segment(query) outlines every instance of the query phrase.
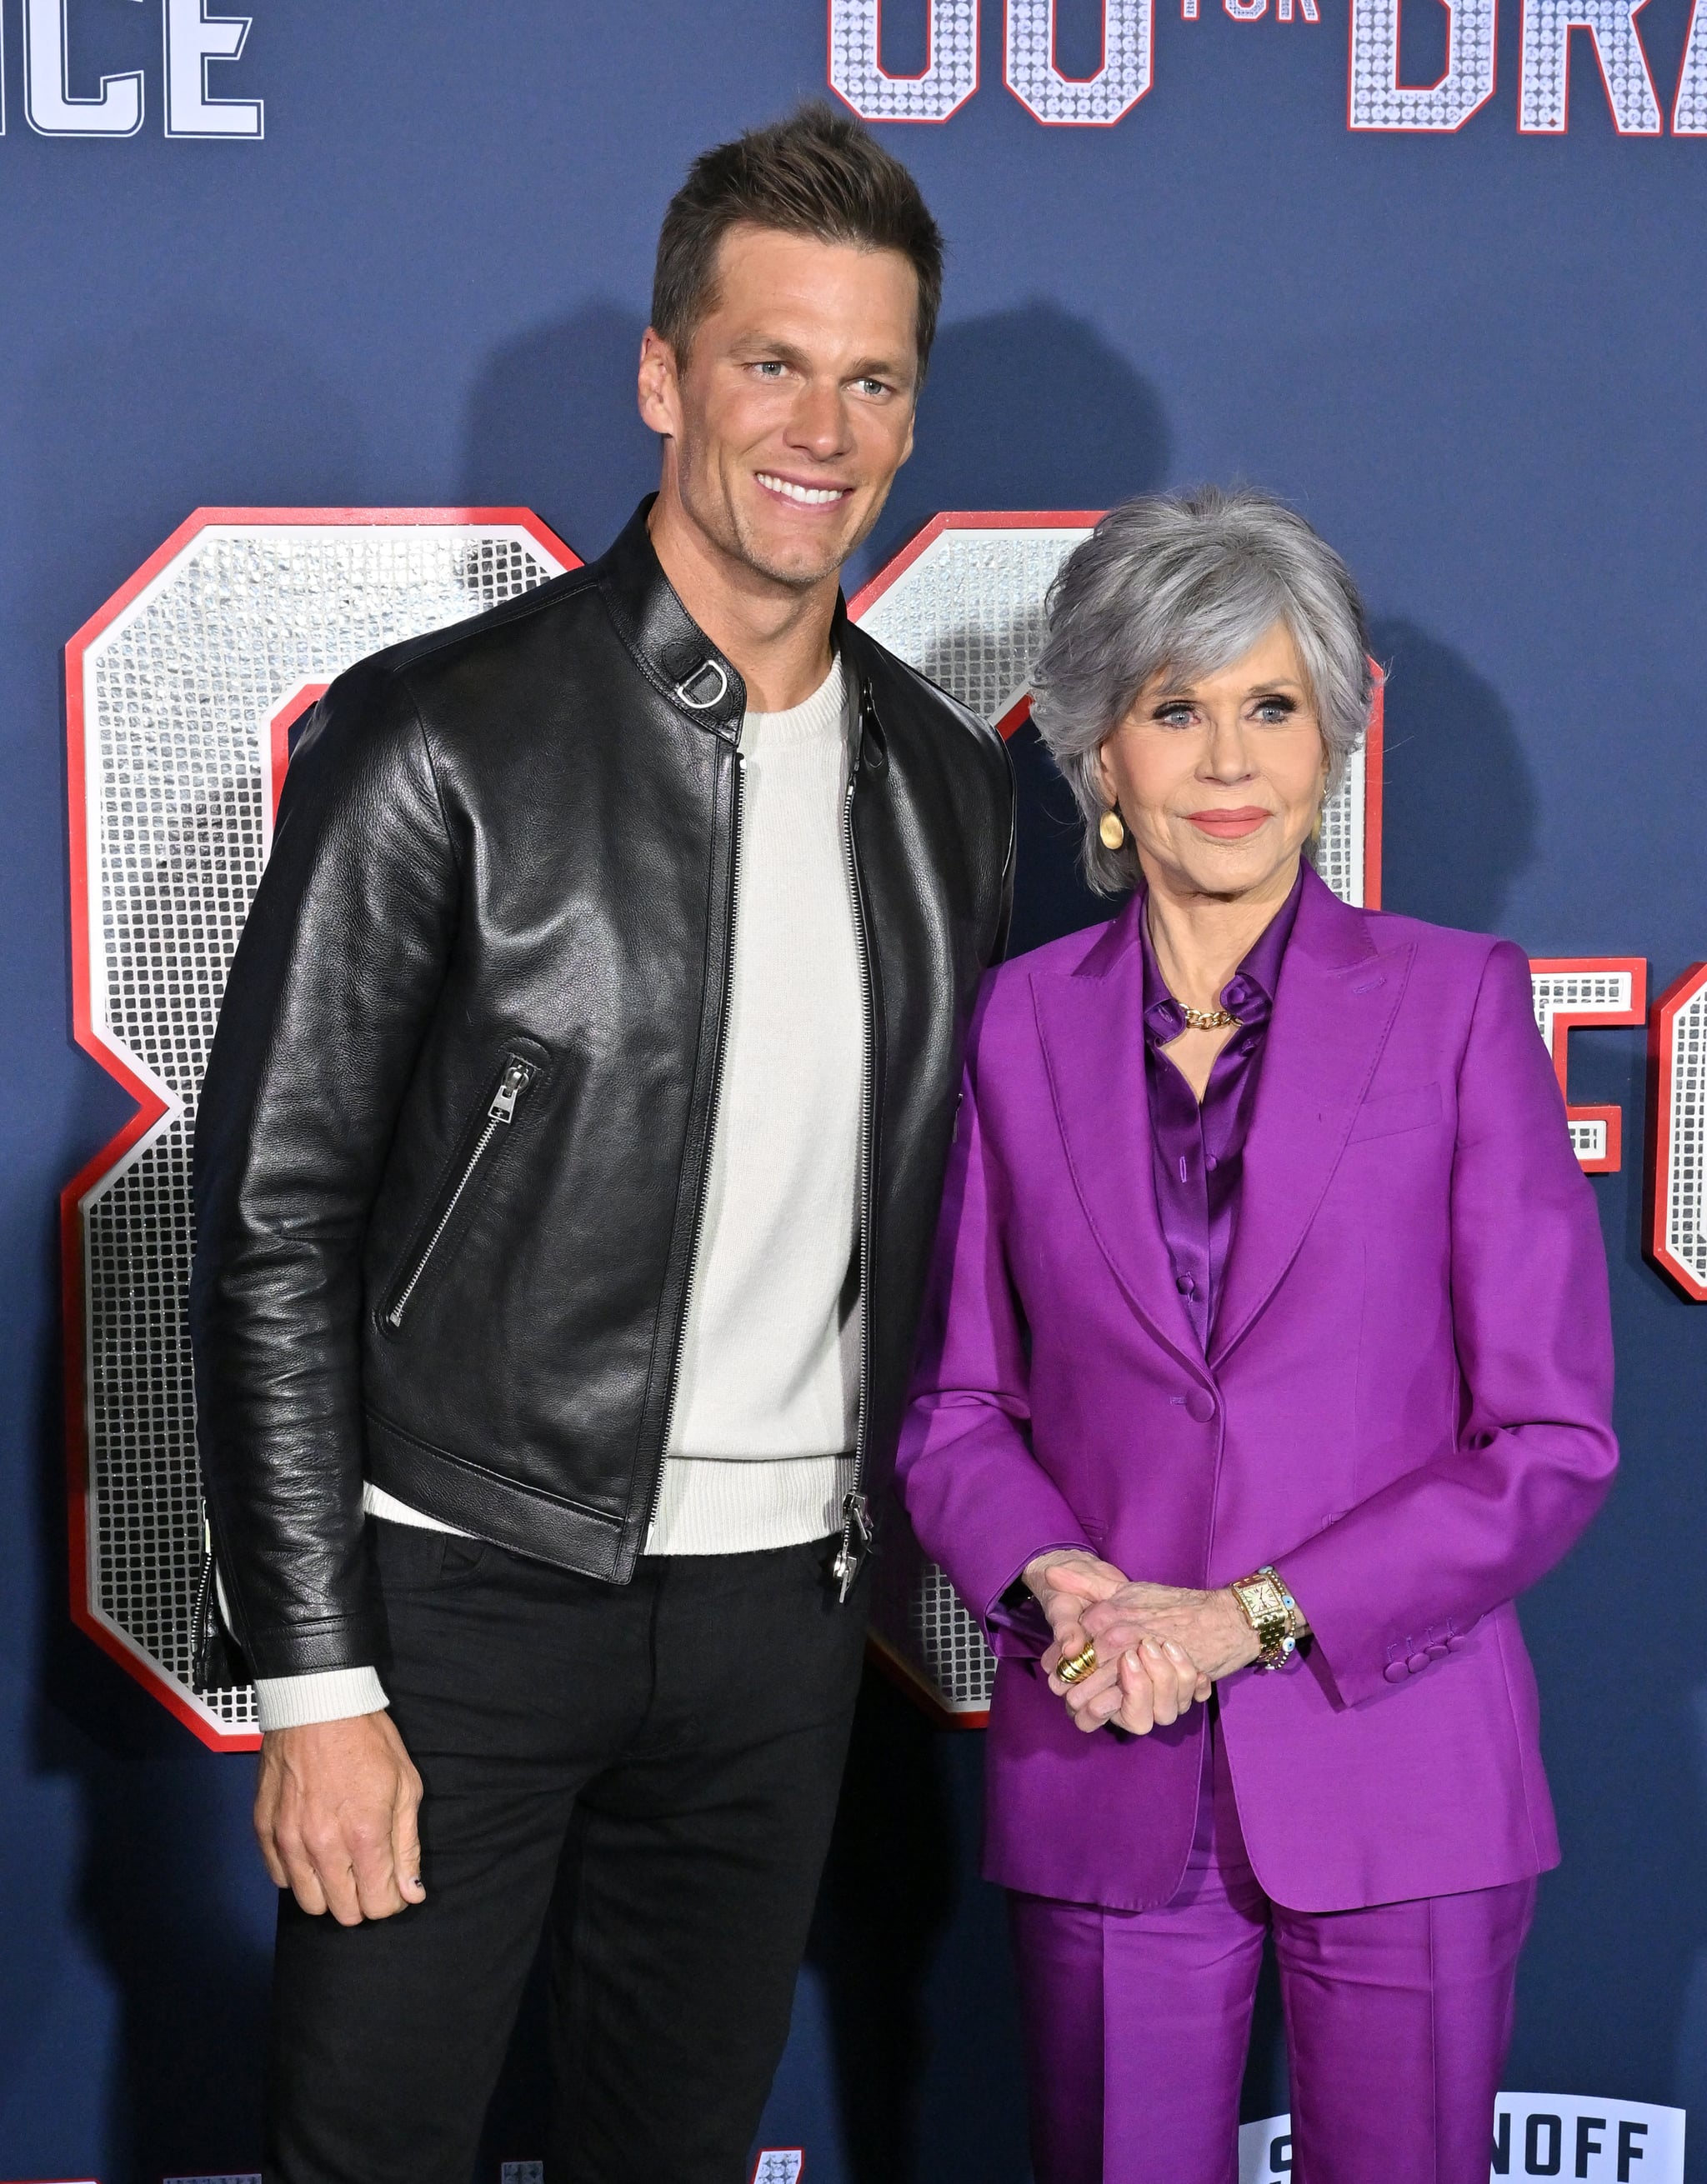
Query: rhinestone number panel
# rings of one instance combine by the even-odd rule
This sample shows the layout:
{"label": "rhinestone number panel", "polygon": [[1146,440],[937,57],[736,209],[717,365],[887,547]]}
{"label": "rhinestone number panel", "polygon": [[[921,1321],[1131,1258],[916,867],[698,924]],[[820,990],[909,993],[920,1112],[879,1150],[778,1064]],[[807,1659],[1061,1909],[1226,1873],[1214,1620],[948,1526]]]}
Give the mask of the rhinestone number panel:
{"label": "rhinestone number panel", "polygon": [[1448,132],[1459,127],[1492,94],[1495,87],[1496,0],[1446,0],[1448,20],[1448,70],[1438,83],[1425,88],[1399,86],[1401,0],[1352,0],[1348,125],[1352,129]]}
{"label": "rhinestone number panel", "polygon": [[1649,1254],[1664,1272],[1694,1302],[1707,1302],[1707,966],[1696,964],[1662,996],[1655,1017],[1656,1097],[1654,1199]]}
{"label": "rhinestone number panel", "polygon": [[1006,34],[1006,81],[1010,89],[1039,120],[1051,124],[1107,126],[1119,120],[1150,89],[1152,76],[1153,0],[1102,0],[1104,57],[1100,71],[1086,80],[1063,76],[1054,60],[1056,0],[1007,0]]}
{"label": "rhinestone number panel", "polygon": [[1644,0],[1525,0],[1522,20],[1519,127],[1525,133],[1563,133],[1568,126],[1569,75],[1572,31],[1586,31],[1592,38],[1618,132],[1624,135],[1661,133],[1662,122],[1654,86],[1633,17]]}
{"label": "rhinestone number panel", "polygon": [[978,87],[979,0],[929,0],[929,58],[923,74],[914,77],[892,75],[883,69],[880,49],[882,0],[829,0],[829,82],[856,114],[871,120],[938,122],[946,120]]}
{"label": "rhinestone number panel", "polygon": [[134,598],[71,648],[82,724],[86,892],[90,1039],[139,1079],[165,1112],[81,1199],[87,1612],[103,1635],[211,1743],[250,1737],[254,1696],[242,1690],[197,1697],[187,1688],[202,1529],[186,1302],[192,1245],[189,1170],[197,1099],[232,955],[262,869],[271,832],[265,756],[271,716],[305,682],[326,682],[364,654],[498,604],[570,566],[525,525],[378,524],[358,519],[337,524],[210,521],[197,526]]}
{"label": "rhinestone number panel", "polygon": [[[1086,525],[1004,525],[998,517],[985,526],[973,518],[941,529],[892,576],[880,576],[853,604],[860,626],[993,724],[1009,733],[1024,716],[1032,664],[1042,645],[1048,588],[1066,557],[1089,532]],[[934,1706],[953,1718],[976,1724],[987,1715],[996,1665],[980,1630],[940,1568],[922,1555],[897,1509],[888,1512],[874,1573],[873,1643]],[[1364,893],[1366,767],[1360,751],[1325,814],[1317,863],[1323,877],[1342,900],[1361,905]]]}

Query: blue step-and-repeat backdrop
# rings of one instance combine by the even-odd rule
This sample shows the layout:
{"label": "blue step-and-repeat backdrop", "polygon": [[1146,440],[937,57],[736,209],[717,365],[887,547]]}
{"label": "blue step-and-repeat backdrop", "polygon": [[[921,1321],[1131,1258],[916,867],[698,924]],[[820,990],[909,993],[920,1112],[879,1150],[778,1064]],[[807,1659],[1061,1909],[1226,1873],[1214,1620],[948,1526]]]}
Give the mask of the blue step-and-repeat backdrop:
{"label": "blue step-and-repeat backdrop", "polygon": [[[194,1702],[180,1679],[197,1520],[181,1367],[182,1156],[221,963],[265,850],[295,719],[343,659],[600,550],[656,472],[632,391],[659,214],[694,151],[829,86],[913,164],[951,243],[946,315],[913,458],[854,577],[861,612],[1010,729],[1025,799],[1017,945],[1096,916],[1074,880],[1067,811],[1025,720],[1024,666],[1048,571],[1092,512],[1135,490],[1241,478],[1290,497],[1346,554],[1365,588],[1386,680],[1380,749],[1342,818],[1336,884],[1422,916],[1509,933],[1526,948],[1612,1260],[1626,1472],[1584,1546],[1526,1603],[1566,1858],[1542,1889],[1490,2173],[1664,2184],[1707,2176],[1707,0],[517,0],[367,9],[331,1],[0,0],[0,884],[5,906],[0,1073],[0,2179],[135,2184],[254,2176],[272,1896],[248,1836],[251,1726],[241,1701]],[[903,1633],[869,1680],[790,2045],[753,2159],[759,2184],[1027,2184],[1023,2095],[1000,1904],[978,1879],[979,1660],[907,1658]],[[479,2184],[532,2184],[543,2139],[540,2028],[529,2011],[494,2109]],[[1246,2092],[1243,2184],[1291,2174],[1285,2069],[1266,1997]]]}

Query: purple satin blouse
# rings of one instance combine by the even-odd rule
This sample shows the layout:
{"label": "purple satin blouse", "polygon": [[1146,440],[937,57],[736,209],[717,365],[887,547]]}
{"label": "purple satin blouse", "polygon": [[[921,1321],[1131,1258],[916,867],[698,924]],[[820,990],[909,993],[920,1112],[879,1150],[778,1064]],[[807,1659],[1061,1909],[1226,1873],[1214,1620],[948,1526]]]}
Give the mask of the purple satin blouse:
{"label": "purple satin blouse", "polygon": [[1165,985],[1156,961],[1146,914],[1138,919],[1142,944],[1146,1073],[1153,1149],[1152,1166],[1160,1224],[1180,1295],[1206,1353],[1238,1212],[1244,1147],[1254,1106],[1268,1024],[1302,889],[1302,870],[1286,900],[1257,940],[1219,995],[1220,1002],[1241,1023],[1215,1059],[1201,1106],[1186,1079],[1162,1050],[1186,1029],[1183,1010]]}

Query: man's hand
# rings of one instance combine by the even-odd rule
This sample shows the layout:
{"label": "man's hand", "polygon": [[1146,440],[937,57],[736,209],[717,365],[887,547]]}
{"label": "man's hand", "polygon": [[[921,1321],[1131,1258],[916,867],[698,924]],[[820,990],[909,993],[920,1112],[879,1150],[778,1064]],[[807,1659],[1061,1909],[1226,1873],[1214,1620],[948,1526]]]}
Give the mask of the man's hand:
{"label": "man's hand", "polygon": [[1076,1572],[1061,1572],[1063,1587],[1079,1596],[1084,1630],[1105,1656],[1151,1641],[1165,1652],[1172,1645],[1185,1652],[1205,1677],[1215,1681],[1255,1660],[1260,1650],[1256,1635],[1230,1589],[1204,1591],[1136,1581],[1125,1583],[1112,1591],[1100,1584],[1093,1590]]}
{"label": "man's hand", "polygon": [[425,1899],[416,1818],[423,1786],[388,1712],[380,1711],[353,1718],[271,1731],[265,1735],[254,1814],[254,1828],[265,1862],[276,1886],[290,1888],[303,1911],[316,1915],[328,1912],[343,1926],[384,1918]]}

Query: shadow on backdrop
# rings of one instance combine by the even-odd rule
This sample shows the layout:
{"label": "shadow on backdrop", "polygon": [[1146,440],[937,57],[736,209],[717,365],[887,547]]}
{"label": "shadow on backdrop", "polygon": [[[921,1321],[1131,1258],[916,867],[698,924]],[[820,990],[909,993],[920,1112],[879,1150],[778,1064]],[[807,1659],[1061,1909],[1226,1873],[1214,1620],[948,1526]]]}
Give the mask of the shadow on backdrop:
{"label": "shadow on backdrop", "polygon": [[1538,807],[1535,787],[1511,713],[1493,687],[1451,649],[1407,620],[1386,619],[1371,625],[1373,655],[1389,671],[1385,712],[1382,900],[1384,907],[1438,923],[1477,931],[1499,931],[1512,886],[1536,859]]}
{"label": "shadow on backdrop", "polygon": [[630,517],[637,501],[657,485],[658,442],[637,415],[636,375],[643,321],[616,303],[594,299],[563,320],[533,327],[494,351],[475,381],[466,419],[461,492],[469,505],[520,505],[533,509],[586,560],[601,554]]}
{"label": "shadow on backdrop", "polygon": [[[103,2184],[157,2184],[162,2174],[250,2168],[259,2149],[262,2037],[273,1893],[255,1859],[247,1820],[253,1762],[206,1751],[70,1624],[65,1585],[65,1491],[61,1366],[57,1337],[39,1357],[36,1440],[36,1536],[27,1551],[52,1581],[42,1586],[31,1761],[36,1774],[74,1786],[80,1868],[70,1913],[114,1997],[111,2051],[68,2053],[65,2104],[42,2086],[42,2113],[79,2119],[104,2098]],[[43,361],[30,410],[41,427],[23,446],[20,521],[37,548],[12,610],[39,681],[19,696],[61,749],[60,650],[76,624],[119,586],[196,505],[345,504],[359,498],[360,443],[354,411],[276,340],[222,320],[177,318],[127,328],[121,340],[79,343]],[[67,1106],[57,1173],[36,1184],[29,1255],[58,1251],[53,1194],[128,1116],[131,1103],[94,1067],[78,1061],[79,1095]],[[53,829],[43,905],[66,903],[63,826]],[[77,522],[64,521],[66,479],[80,481]]]}

